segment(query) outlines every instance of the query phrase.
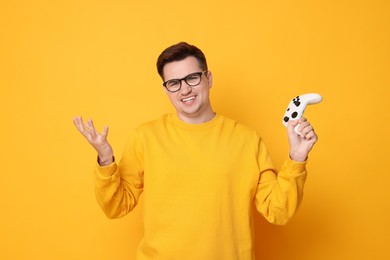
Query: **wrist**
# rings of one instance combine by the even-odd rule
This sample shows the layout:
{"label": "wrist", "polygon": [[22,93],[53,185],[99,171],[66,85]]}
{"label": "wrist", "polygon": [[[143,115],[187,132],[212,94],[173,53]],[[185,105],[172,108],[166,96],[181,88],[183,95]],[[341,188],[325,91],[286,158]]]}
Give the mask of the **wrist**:
{"label": "wrist", "polygon": [[114,156],[112,155],[108,156],[104,156],[98,155],[98,160],[97,160],[99,165],[102,166],[106,166],[112,164],[115,160]]}
{"label": "wrist", "polygon": [[290,151],[289,155],[290,159],[297,162],[303,162],[307,161],[308,157],[307,155],[304,155],[292,153]]}

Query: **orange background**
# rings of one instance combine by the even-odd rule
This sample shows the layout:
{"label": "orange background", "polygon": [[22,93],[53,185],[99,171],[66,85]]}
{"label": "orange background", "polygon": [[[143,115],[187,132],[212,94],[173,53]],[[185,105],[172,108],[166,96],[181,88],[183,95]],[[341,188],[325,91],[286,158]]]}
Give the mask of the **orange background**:
{"label": "orange background", "polygon": [[141,123],[173,110],[163,91],[155,66],[156,58],[164,48],[179,41],[187,41],[200,47],[205,53],[214,76],[212,95],[215,110],[250,125],[261,133],[278,168],[286,157],[288,148],[285,130],[280,120],[290,99],[296,95],[311,92],[319,92],[324,98],[322,104],[308,107],[306,114],[319,135],[319,141],[312,152],[308,166],[309,174],[303,203],[297,215],[287,226],[279,227],[270,225],[256,215],[256,253],[259,259],[389,259],[388,242],[390,211],[390,176],[388,168],[390,121],[390,76],[390,2],[384,0],[356,1],[254,0],[232,1],[100,1],[75,0],[63,1],[5,1],[0,2],[0,49],[1,125],[0,129],[1,169],[0,259],[134,259],[135,251],[142,234],[141,204],[133,213],[120,220],[108,220],[95,202],[92,175],[96,154],[77,131],[72,122],[72,116],[92,117],[100,130],[106,123],[110,128],[109,139],[119,157],[129,132]]}

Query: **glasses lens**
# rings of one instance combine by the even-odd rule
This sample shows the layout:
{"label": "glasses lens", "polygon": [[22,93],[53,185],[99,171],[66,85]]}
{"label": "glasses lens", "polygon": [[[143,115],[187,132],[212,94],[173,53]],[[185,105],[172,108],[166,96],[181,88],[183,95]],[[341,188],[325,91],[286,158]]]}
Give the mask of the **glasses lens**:
{"label": "glasses lens", "polygon": [[201,82],[201,78],[204,72],[196,72],[198,73],[193,73],[186,76],[185,78],[181,79],[174,79],[170,80],[163,84],[167,89],[167,90],[171,92],[175,92],[179,90],[181,87],[181,81],[184,80],[188,86],[196,86]]}
{"label": "glasses lens", "polygon": [[177,91],[180,87],[180,80],[171,80],[167,82],[166,85],[167,89],[170,91]]}
{"label": "glasses lens", "polygon": [[199,73],[195,73],[188,75],[185,79],[186,83],[191,86],[195,86],[199,84],[201,80],[201,74]]}

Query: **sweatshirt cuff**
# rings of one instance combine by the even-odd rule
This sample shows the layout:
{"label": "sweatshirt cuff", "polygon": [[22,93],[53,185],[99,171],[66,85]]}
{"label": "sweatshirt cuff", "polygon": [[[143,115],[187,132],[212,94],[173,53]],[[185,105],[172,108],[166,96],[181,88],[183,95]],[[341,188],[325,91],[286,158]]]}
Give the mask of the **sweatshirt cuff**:
{"label": "sweatshirt cuff", "polygon": [[286,170],[282,172],[288,172],[291,174],[301,174],[305,172],[306,170],[306,165],[308,161],[309,160],[307,160],[303,162],[299,162],[295,161],[290,158],[288,158],[284,163],[282,167],[282,168]]}
{"label": "sweatshirt cuff", "polygon": [[99,165],[99,163],[96,163],[96,168],[97,174],[102,178],[106,178],[104,179],[111,178],[116,171],[117,170],[117,166],[116,162],[114,162],[108,165],[104,166]]}

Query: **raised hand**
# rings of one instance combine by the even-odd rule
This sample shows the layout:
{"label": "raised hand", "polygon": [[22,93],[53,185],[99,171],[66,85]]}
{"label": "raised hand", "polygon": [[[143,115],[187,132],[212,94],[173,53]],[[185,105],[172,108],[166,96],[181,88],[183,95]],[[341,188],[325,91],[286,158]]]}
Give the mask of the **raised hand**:
{"label": "raised hand", "polygon": [[103,166],[111,164],[114,160],[113,155],[113,151],[111,145],[107,142],[108,128],[106,125],[100,134],[95,128],[92,119],[88,119],[85,125],[81,116],[76,116],[78,117],[73,117],[73,121],[76,127],[79,131],[82,134],[98,153],[98,160],[100,165]]}
{"label": "raised hand", "polygon": [[[293,160],[302,162],[306,160],[310,151],[319,138],[314,131],[314,130],[310,123],[303,116],[299,120],[289,121],[288,126],[288,137],[290,148],[290,158]],[[294,131],[294,127],[300,123],[298,130],[299,134]]]}

